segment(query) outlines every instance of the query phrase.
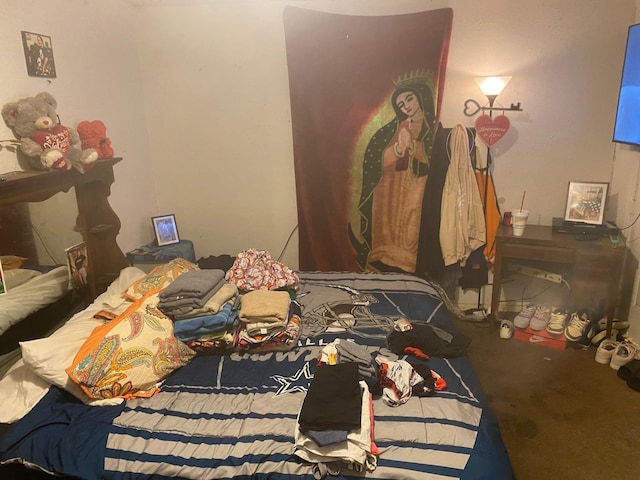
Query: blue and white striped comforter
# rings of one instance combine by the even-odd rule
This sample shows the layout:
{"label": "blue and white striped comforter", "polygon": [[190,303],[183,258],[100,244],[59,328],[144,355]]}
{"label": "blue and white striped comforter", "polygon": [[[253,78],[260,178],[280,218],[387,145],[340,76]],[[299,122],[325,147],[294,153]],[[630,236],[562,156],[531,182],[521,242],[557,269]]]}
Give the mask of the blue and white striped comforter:
{"label": "blue and white striped comforter", "polygon": [[[289,352],[198,357],[167,379],[160,392],[149,399],[137,399],[115,407],[90,407],[77,403],[61,390],[54,390],[2,440],[0,462],[25,461],[44,470],[87,479],[158,479],[169,478],[202,479],[313,479],[313,468],[292,456],[297,419],[321,349],[336,338],[347,338],[368,346],[373,358],[379,353],[392,359],[398,358],[384,346],[384,339],[393,320],[402,314],[413,321],[431,322],[451,329],[451,319],[428,283],[405,274],[302,273],[300,288],[304,329],[298,347]],[[431,358],[427,365],[445,379],[448,388],[432,397],[412,398],[400,407],[390,407],[374,396],[375,441],[380,453],[376,470],[363,476],[381,479],[511,479],[511,468],[495,418],[486,405],[480,385],[467,357],[452,359]],[[354,472],[346,471],[341,478],[361,478]]]}

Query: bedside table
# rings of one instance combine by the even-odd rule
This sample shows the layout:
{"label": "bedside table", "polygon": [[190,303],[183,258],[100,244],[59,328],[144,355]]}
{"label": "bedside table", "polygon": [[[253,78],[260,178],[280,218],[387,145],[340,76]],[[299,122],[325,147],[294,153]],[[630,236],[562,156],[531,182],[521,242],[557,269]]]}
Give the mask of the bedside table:
{"label": "bedside table", "polygon": [[196,264],[194,247],[192,241],[188,240],[180,240],[180,242],[173,244],[161,246],[151,243],[137,248],[131,251],[126,253],[127,260],[131,266],[136,266],[147,273],[157,266],[164,264],[175,258],[183,258]]}

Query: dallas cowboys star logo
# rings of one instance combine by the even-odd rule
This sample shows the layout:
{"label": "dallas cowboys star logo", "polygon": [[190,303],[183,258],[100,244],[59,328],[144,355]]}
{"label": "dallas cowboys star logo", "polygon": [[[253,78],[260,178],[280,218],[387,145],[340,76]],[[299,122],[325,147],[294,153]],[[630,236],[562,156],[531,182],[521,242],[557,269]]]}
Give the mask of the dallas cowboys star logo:
{"label": "dallas cowboys star logo", "polygon": [[313,377],[310,371],[309,361],[300,369],[291,377],[286,377],[279,375],[274,375],[270,377],[281,385],[278,390],[274,395],[274,397],[288,393],[305,393],[307,392],[310,381]]}

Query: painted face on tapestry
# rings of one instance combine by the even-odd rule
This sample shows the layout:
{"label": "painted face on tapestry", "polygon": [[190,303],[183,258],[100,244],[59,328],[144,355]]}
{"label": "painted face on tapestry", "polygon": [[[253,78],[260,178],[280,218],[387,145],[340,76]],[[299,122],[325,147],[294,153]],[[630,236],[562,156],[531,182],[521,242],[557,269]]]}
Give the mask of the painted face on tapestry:
{"label": "painted face on tapestry", "polygon": [[400,111],[404,113],[408,118],[412,118],[417,114],[422,113],[422,109],[417,97],[415,93],[411,91],[407,91],[399,94],[396,99],[396,105]]}

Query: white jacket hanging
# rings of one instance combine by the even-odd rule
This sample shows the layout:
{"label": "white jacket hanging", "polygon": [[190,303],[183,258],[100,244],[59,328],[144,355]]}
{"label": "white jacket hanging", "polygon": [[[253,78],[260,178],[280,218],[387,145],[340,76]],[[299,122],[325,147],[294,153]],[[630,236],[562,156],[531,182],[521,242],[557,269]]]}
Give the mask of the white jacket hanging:
{"label": "white jacket hanging", "polygon": [[448,142],[450,154],[450,162],[447,172],[442,196],[440,232],[439,237],[445,266],[453,265],[457,262],[464,266],[471,253],[486,243],[486,230],[483,206],[481,198],[470,157],[469,140],[466,127],[458,123],[452,129]]}

